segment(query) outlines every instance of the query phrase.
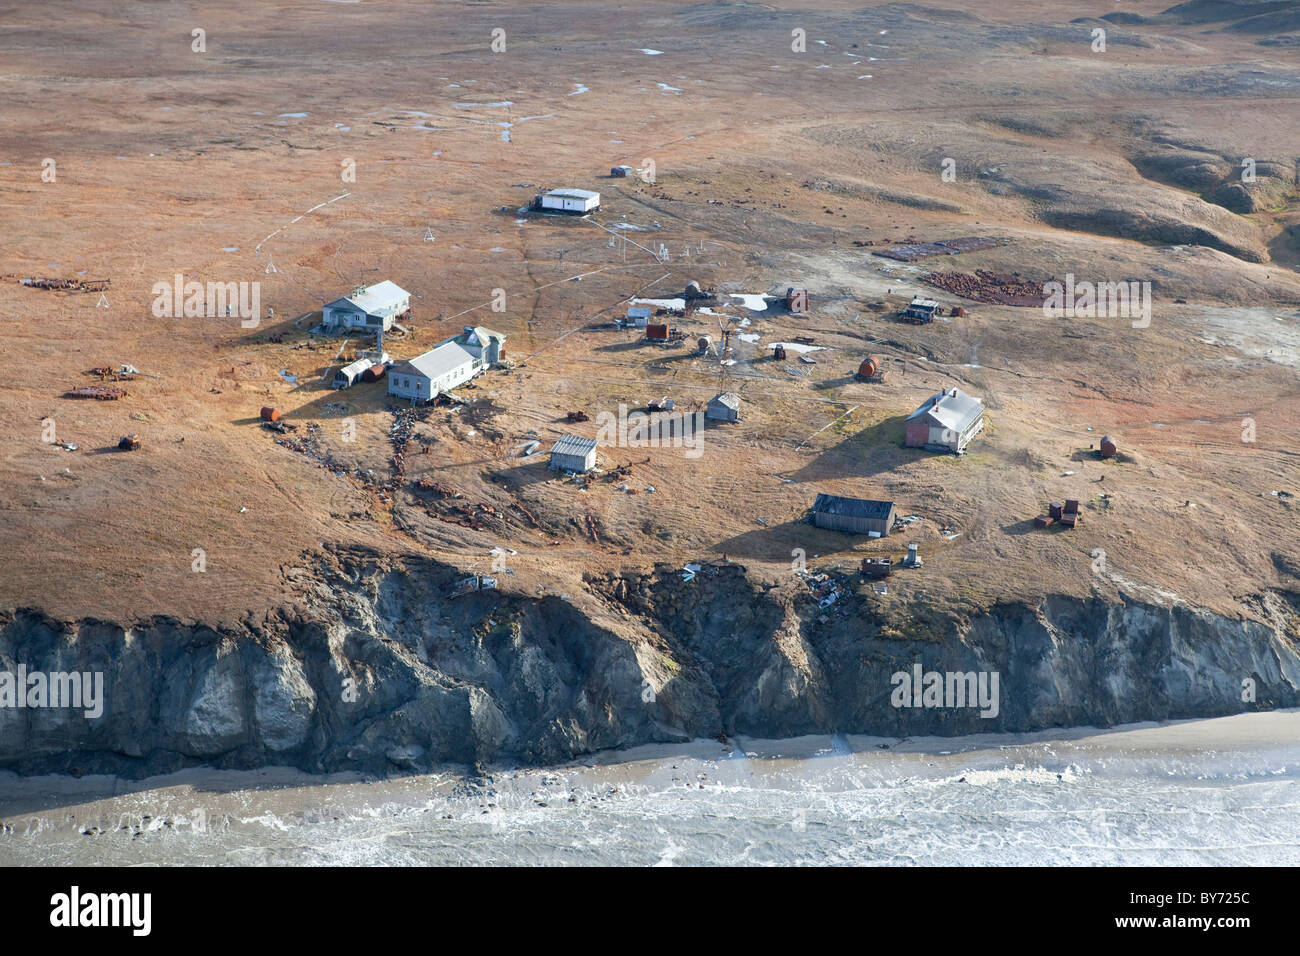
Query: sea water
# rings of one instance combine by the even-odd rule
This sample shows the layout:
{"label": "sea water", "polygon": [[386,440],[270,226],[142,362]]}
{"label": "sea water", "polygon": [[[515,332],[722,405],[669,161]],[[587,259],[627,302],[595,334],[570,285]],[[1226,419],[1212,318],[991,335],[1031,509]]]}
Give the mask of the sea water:
{"label": "sea water", "polygon": [[147,780],[0,777],[0,865],[181,864],[237,865],[602,864],[624,865],[1007,864],[1300,864],[1300,712],[1289,711],[1166,724],[961,738],[808,737],[782,741],[736,740],[638,748],[551,770],[499,768],[482,777],[460,771],[366,782],[351,776],[314,777],[287,769],[244,772],[198,770]]}

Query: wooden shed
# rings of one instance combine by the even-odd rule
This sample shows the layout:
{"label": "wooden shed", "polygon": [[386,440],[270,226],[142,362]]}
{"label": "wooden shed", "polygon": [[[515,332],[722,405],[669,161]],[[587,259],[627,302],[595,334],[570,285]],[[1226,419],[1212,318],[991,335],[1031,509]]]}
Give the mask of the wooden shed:
{"label": "wooden shed", "polygon": [[822,493],[817,496],[811,512],[813,524],[820,528],[854,534],[876,534],[887,537],[893,527],[896,507],[893,502],[842,497]]}

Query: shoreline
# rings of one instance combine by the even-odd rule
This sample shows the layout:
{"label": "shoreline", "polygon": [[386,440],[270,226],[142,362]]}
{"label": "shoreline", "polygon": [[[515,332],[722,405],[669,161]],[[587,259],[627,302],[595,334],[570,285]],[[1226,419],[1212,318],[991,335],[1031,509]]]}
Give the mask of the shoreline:
{"label": "shoreline", "polygon": [[945,737],[894,738],[862,735],[809,735],[778,739],[735,737],[732,746],[703,738],[680,744],[644,744],[622,750],[602,751],[580,759],[539,767],[502,762],[477,773],[465,765],[447,764],[428,772],[371,776],[348,770],[318,775],[290,767],[233,770],[202,766],[136,780],[108,775],[88,775],[78,778],[65,774],[26,776],[0,770],[0,820],[111,799],[167,791],[229,795],[261,791],[325,788],[387,788],[400,791],[432,780],[434,791],[470,787],[486,792],[516,782],[563,774],[590,780],[594,785],[647,779],[669,762],[720,766],[746,764],[752,774],[774,775],[812,761],[829,758],[866,758],[874,756],[946,758],[943,763],[957,763],[1037,747],[1058,763],[1067,758],[1131,746],[1133,752],[1158,751],[1176,757],[1229,753],[1233,750],[1280,748],[1300,739],[1300,707],[1216,717],[1137,722],[1109,728],[1083,727]]}

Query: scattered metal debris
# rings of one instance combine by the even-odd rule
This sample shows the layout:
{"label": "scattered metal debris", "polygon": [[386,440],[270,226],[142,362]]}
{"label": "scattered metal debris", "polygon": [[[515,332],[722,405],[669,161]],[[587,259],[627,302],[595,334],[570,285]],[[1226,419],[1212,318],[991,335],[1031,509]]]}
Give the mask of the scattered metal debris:
{"label": "scattered metal debris", "polygon": [[1045,299],[1043,282],[1029,281],[1022,278],[1019,273],[1007,274],[998,274],[978,269],[974,275],[959,273],[931,273],[924,277],[925,281],[945,291],[973,300],[988,303],[1027,307],[1041,307]]}
{"label": "scattered metal debris", "polygon": [[110,283],[110,279],[81,280],[43,277],[21,278],[21,284],[28,287],[50,290],[82,292],[102,292],[108,290]]}
{"label": "scattered metal debris", "polygon": [[82,386],[65,392],[63,398],[92,399],[103,401],[114,401],[125,397],[126,392],[122,389],[106,386]]}

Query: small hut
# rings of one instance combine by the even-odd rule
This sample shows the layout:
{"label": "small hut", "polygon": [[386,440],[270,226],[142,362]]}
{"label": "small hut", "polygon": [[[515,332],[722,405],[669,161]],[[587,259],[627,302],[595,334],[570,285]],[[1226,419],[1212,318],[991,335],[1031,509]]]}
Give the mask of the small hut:
{"label": "small hut", "polygon": [[711,399],[706,408],[706,418],[716,420],[730,422],[739,422],[740,399],[734,392],[723,392]]}
{"label": "small hut", "polygon": [[549,470],[562,470],[582,473],[594,470],[597,444],[595,440],[567,434],[557,440],[550,453]]}

